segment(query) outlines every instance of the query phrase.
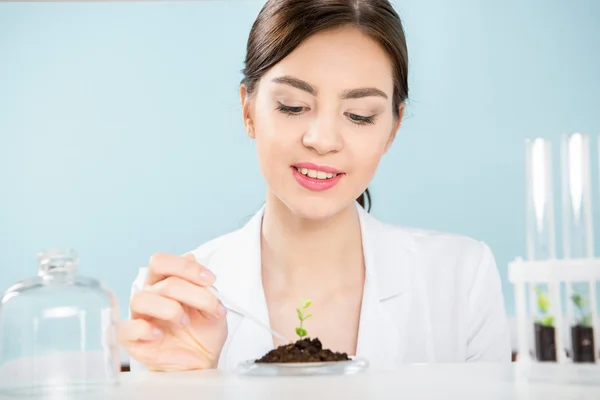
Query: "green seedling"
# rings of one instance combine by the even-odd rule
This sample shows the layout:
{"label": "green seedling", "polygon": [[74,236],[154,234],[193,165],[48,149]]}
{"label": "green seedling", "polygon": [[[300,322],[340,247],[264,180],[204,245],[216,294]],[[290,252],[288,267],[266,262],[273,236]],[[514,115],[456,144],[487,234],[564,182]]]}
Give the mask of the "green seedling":
{"label": "green seedling", "polygon": [[305,321],[312,316],[312,314],[304,315],[304,310],[305,310],[311,305],[312,301],[311,300],[307,300],[305,301],[301,301],[301,309],[296,309],[297,311],[298,317],[300,321],[300,326],[296,328],[296,332],[300,339],[304,338],[307,334],[306,328],[305,330],[303,326],[304,321]]}
{"label": "green seedling", "polygon": [[592,318],[591,312],[585,313],[586,302],[583,296],[580,293],[576,293],[571,296],[571,299],[575,306],[578,311],[579,311],[580,317],[579,325],[586,327],[590,327],[592,325],[591,316]]}
{"label": "green seedling", "polygon": [[540,311],[544,316],[537,319],[537,323],[543,326],[547,326],[548,327],[553,326],[554,322],[554,317],[549,315],[544,315],[548,313],[550,306],[550,302],[546,294],[537,286],[535,289],[537,295],[537,299],[538,307]]}

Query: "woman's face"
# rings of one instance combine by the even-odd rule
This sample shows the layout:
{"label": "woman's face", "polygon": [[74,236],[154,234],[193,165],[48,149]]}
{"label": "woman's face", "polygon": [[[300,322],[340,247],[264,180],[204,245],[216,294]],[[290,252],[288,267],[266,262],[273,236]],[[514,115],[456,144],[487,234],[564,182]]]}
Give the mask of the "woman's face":
{"label": "woman's face", "polygon": [[260,167],[270,192],[293,212],[304,218],[317,219],[332,216],[353,203],[369,184],[383,155],[391,144],[401,119],[394,118],[392,101],[393,89],[392,65],[387,54],[377,43],[356,29],[345,28],[314,35],[264,75],[250,99],[243,88],[241,92],[244,111],[244,121],[249,135],[255,139]]}

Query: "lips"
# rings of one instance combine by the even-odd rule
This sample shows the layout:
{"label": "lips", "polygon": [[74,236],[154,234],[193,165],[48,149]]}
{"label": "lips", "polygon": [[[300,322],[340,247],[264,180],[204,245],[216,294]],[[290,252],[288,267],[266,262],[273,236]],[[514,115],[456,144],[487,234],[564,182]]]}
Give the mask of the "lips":
{"label": "lips", "polygon": [[335,168],[329,166],[319,165],[311,163],[299,163],[292,166],[299,170],[303,170],[305,169],[308,171],[312,170],[318,172],[324,172],[324,173],[337,175],[338,174],[343,174],[343,171],[341,171]]}
{"label": "lips", "polygon": [[336,185],[345,174],[341,171],[331,167],[325,166],[320,166],[310,163],[302,163],[300,164],[296,164],[291,167],[296,181],[303,187],[312,191],[322,191],[330,189]]}

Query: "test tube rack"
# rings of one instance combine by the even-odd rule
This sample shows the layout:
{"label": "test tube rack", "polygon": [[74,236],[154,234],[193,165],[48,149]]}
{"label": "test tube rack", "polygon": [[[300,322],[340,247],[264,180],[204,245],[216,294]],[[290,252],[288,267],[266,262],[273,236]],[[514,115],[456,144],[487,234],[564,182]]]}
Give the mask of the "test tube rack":
{"label": "test tube rack", "polygon": [[527,297],[532,291],[532,286],[538,284],[547,284],[551,307],[551,311],[555,319],[555,330],[557,359],[556,363],[561,364],[572,363],[564,350],[566,328],[565,317],[562,307],[562,295],[561,284],[565,284],[567,293],[571,282],[581,282],[588,283],[592,327],[594,336],[594,342],[593,349],[596,361],[595,366],[600,365],[598,354],[598,321],[596,287],[596,283],[600,281],[600,258],[559,259],[539,260],[526,260],[518,258],[508,264],[508,277],[514,288],[515,309],[517,328],[517,362],[522,363],[536,362],[535,357],[531,356],[529,350],[529,334],[533,328],[527,308]]}

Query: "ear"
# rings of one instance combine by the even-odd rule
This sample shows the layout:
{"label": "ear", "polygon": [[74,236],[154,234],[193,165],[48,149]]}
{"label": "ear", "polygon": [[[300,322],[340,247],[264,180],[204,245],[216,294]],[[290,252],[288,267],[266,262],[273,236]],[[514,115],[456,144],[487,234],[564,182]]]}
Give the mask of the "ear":
{"label": "ear", "polygon": [[255,138],[255,133],[251,110],[251,100],[246,87],[243,83],[240,87],[240,95],[242,107],[242,116],[244,125],[248,136],[253,139]]}
{"label": "ear", "polygon": [[401,125],[405,108],[405,104],[403,102],[399,107],[398,118],[396,122],[395,120],[394,128],[390,136],[386,145],[384,153],[385,152],[387,152],[391,146]]}

